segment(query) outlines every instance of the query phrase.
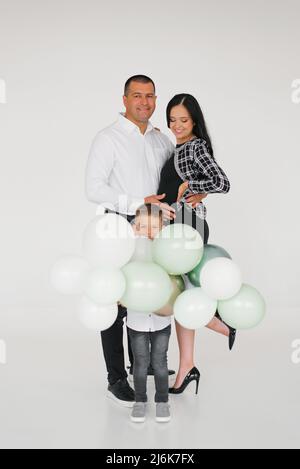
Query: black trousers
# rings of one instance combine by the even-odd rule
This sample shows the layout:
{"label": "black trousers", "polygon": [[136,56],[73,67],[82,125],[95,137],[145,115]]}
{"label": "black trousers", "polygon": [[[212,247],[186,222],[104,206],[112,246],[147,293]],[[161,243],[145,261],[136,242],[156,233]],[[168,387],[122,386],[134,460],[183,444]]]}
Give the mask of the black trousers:
{"label": "black trousers", "polygon": [[[123,341],[123,329],[124,319],[127,314],[127,309],[119,304],[118,309],[118,315],[116,320],[111,327],[101,332],[102,345],[104,357],[108,374],[108,383],[113,384],[119,379],[127,378],[127,373],[125,369],[125,365]],[[133,365],[133,356],[127,327],[128,351],[130,365]]]}
{"label": "black trousers", "polygon": [[[124,306],[118,305],[118,315],[116,320],[111,327],[101,332],[102,345],[104,357],[108,374],[108,382],[113,385],[118,379],[122,379],[128,377],[125,367],[123,340],[123,331],[124,319],[127,314],[127,310]],[[203,238],[204,244],[207,244],[209,233],[209,228],[205,219],[198,223],[198,219],[194,227],[198,230]],[[129,355],[130,366],[133,366],[133,356],[128,329],[127,327],[128,357]],[[134,216],[119,214],[126,218],[130,223]],[[178,222],[191,222],[187,219],[180,221],[180,217],[178,217]],[[106,213],[111,212],[107,209]]]}
{"label": "black trousers", "polygon": [[[124,306],[118,305],[118,315],[113,325],[109,328],[101,332],[102,347],[108,375],[108,382],[113,385],[118,379],[122,379],[128,377],[125,367],[123,340],[123,331],[124,319],[127,315],[127,310]],[[133,366],[133,357],[128,330],[128,327],[127,329],[128,354],[129,358],[130,366]],[[105,213],[115,213],[125,217],[130,223],[135,216],[123,214],[107,209],[106,208]]]}

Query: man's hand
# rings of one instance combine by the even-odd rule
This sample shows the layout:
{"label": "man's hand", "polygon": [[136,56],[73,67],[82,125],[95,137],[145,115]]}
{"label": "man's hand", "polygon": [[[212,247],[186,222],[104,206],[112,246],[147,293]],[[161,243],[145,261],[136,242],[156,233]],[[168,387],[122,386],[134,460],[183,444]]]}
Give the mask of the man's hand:
{"label": "man's hand", "polygon": [[176,218],[175,211],[175,209],[166,203],[160,203],[159,206],[161,209],[163,213],[163,219],[168,220],[172,220]]}
{"label": "man's hand", "polygon": [[147,203],[159,205],[163,213],[163,218],[171,220],[175,218],[175,209],[166,203],[161,202],[161,201],[164,197],[165,199],[166,193],[159,195],[152,195],[144,198],[144,203],[146,204]]}
{"label": "man's hand", "polygon": [[144,203],[147,204],[145,203],[155,204],[159,204],[161,199],[165,198],[166,194],[164,193],[165,194],[157,195],[151,195],[147,197],[144,198]]}

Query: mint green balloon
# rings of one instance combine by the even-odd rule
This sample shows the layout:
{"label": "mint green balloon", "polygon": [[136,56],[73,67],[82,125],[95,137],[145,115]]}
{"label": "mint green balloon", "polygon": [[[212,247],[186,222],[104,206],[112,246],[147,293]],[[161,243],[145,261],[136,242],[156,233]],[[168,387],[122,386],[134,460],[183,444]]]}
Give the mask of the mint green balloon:
{"label": "mint green balloon", "polygon": [[237,294],[230,299],[218,301],[218,311],[222,319],[230,326],[236,329],[248,329],[257,326],[264,318],[266,309],[265,300],[257,289],[247,284],[243,284],[241,288]]}
{"label": "mint green balloon", "polygon": [[201,260],[203,253],[203,242],[199,232],[187,224],[175,223],[164,227],[154,239],[152,248],[153,260],[170,274],[175,275],[183,274],[192,270]]}
{"label": "mint green balloon", "polygon": [[121,269],[126,279],[126,285],[125,292],[119,302],[128,308],[138,312],[154,312],[164,306],[168,301],[172,293],[172,283],[168,274],[158,265],[152,262],[133,261],[128,263]]}
{"label": "mint green balloon", "polygon": [[175,301],[180,294],[185,290],[185,283],[181,275],[174,276],[170,274],[170,278],[172,283],[172,292],[170,297],[167,303],[161,308],[157,311],[154,313],[160,316],[171,316],[173,313],[173,308]]}
{"label": "mint green balloon", "polygon": [[231,259],[231,257],[227,251],[223,248],[217,245],[211,244],[205,244],[204,247],[203,255],[200,261],[187,275],[189,280],[193,285],[197,287],[201,286],[200,281],[200,277],[201,271],[204,266],[206,262],[217,257],[225,257]]}

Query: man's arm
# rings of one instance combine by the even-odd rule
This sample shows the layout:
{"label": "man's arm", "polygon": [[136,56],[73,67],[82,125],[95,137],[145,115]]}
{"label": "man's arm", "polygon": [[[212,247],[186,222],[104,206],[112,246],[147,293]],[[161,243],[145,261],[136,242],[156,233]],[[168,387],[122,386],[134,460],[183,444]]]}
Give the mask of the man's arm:
{"label": "man's arm", "polygon": [[121,192],[116,189],[111,187],[109,183],[109,179],[114,166],[115,158],[113,145],[109,138],[104,133],[98,133],[93,142],[89,154],[86,168],[85,183],[85,187],[86,195],[88,200],[95,203],[109,205],[112,209],[121,213],[127,213],[134,214],[137,207],[144,203],[144,198],[133,197]]}

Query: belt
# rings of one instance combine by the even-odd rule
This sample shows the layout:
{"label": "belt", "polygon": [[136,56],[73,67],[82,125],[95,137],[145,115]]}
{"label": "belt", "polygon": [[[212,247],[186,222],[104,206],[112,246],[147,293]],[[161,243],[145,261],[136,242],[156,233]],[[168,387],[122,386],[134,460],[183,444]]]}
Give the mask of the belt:
{"label": "belt", "polygon": [[120,213],[109,209],[105,209],[105,213],[113,213],[121,216],[127,219],[127,220],[130,224],[131,222],[135,217],[135,215],[132,215]]}

